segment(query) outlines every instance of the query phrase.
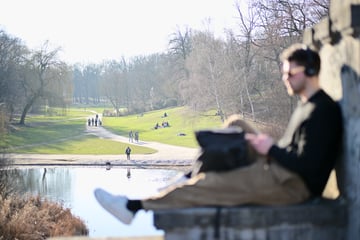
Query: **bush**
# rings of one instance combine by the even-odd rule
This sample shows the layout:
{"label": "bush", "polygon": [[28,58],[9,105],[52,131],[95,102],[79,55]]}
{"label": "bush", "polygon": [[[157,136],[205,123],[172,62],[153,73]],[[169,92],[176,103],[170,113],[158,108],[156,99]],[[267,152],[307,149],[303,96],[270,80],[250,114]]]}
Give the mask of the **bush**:
{"label": "bush", "polygon": [[11,180],[11,176],[9,176],[9,171],[4,171],[11,162],[5,155],[4,153],[0,152],[0,197],[4,198],[14,192],[14,186],[16,183],[12,181]]}
{"label": "bush", "polygon": [[22,198],[13,194],[12,196],[5,198],[0,197],[0,240],[11,240],[15,239],[22,240],[39,240],[46,239],[50,237],[61,236],[71,236],[88,235],[88,230],[82,220],[73,216],[69,209],[64,208],[62,205],[45,200],[43,200],[39,197],[32,197]]}
{"label": "bush", "polygon": [[14,184],[17,184],[15,182],[11,181],[16,173],[16,170],[12,171],[4,171],[7,167],[10,160],[4,156],[0,156],[0,240],[41,240],[57,236],[65,236],[88,235],[88,229],[82,220],[77,217],[73,216],[70,210],[65,208],[61,204],[51,202],[47,200],[43,200],[39,197],[20,197],[20,195],[16,193]]}

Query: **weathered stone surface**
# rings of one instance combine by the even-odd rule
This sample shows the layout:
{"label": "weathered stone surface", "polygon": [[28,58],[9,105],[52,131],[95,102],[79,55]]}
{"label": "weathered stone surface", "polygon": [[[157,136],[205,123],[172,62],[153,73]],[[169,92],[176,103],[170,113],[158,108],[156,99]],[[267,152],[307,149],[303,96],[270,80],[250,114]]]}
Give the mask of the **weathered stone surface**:
{"label": "weathered stone surface", "polygon": [[152,236],[146,237],[147,236],[138,237],[113,237],[95,238],[86,237],[82,236],[84,237],[58,237],[48,238],[48,240],[163,240],[163,237],[161,236]]}
{"label": "weathered stone surface", "polygon": [[344,34],[357,35],[359,34],[360,18],[359,20],[360,10],[360,1],[358,0],[350,0],[346,1],[333,1],[333,3],[338,2],[342,2],[342,4],[338,5],[340,3],[336,3],[338,8],[336,9],[333,5],[331,6],[330,17],[332,22],[331,31],[334,32],[338,32]]}
{"label": "weathered stone surface", "polygon": [[[337,169],[338,183],[341,194],[347,199],[349,211],[348,214],[348,219],[347,240],[360,239],[360,184],[358,180],[360,176],[360,94],[360,40],[359,36],[360,30],[360,0],[335,1],[332,1],[330,17],[332,22],[331,31],[339,33],[340,39],[337,41],[322,41],[322,46],[320,54],[323,61],[321,77],[321,85],[340,101],[344,118],[344,127],[345,133],[344,138],[343,155]],[[337,34],[330,33],[330,38]],[[315,31],[321,31],[318,27]]]}
{"label": "weathered stone surface", "polygon": [[244,206],[232,208],[201,208],[169,210],[156,211],[154,215],[156,227],[165,231],[165,239],[169,240],[186,239],[216,239],[217,235],[221,239],[262,239],[266,240],[291,239],[296,239],[307,240],[305,239],[329,240],[344,239],[346,230],[347,216],[347,207],[344,201],[340,200],[318,200],[303,204],[288,206],[269,207],[263,206]]}

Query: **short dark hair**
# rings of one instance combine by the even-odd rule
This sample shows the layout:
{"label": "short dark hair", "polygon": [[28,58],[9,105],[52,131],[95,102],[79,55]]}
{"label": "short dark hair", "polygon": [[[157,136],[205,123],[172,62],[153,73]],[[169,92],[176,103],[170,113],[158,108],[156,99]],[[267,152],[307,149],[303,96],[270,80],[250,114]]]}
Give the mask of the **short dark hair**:
{"label": "short dark hair", "polygon": [[311,49],[307,46],[303,44],[294,44],[284,50],[280,57],[281,61],[293,61],[297,63],[298,65],[306,67],[305,68],[305,73],[307,76],[311,76],[318,75],[320,71],[321,62],[319,54],[315,51]]}

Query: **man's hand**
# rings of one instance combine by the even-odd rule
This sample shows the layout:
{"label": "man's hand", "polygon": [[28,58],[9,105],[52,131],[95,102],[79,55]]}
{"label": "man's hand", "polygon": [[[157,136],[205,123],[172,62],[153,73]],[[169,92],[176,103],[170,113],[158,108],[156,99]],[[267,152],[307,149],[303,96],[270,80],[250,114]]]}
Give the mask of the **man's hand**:
{"label": "man's hand", "polygon": [[245,138],[250,144],[259,154],[263,155],[267,155],[269,151],[269,150],[274,143],[274,140],[269,136],[265,134],[260,133],[258,134],[246,133],[245,136]]}

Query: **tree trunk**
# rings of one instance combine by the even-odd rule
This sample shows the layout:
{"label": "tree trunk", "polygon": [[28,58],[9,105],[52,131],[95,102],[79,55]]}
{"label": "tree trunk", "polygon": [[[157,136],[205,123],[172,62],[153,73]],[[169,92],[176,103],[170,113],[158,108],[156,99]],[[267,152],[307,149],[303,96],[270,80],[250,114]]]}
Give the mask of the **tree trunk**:
{"label": "tree trunk", "polygon": [[28,112],[37,98],[39,97],[39,94],[35,94],[26,104],[22,112],[19,124],[21,125],[25,125],[25,119]]}
{"label": "tree trunk", "polygon": [[251,112],[252,118],[255,122],[256,118],[255,120],[255,114],[253,102],[251,96],[249,92],[249,90],[247,82],[247,76],[246,74],[244,78],[245,84],[245,89],[248,100],[251,108]]}

